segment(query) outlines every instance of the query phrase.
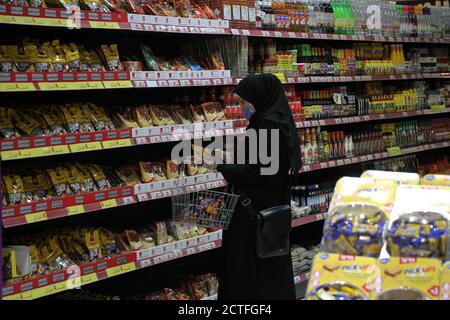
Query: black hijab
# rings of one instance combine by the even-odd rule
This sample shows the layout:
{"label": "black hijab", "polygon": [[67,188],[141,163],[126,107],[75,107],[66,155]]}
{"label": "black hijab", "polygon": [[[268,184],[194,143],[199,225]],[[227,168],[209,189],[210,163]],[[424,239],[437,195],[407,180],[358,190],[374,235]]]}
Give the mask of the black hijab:
{"label": "black hijab", "polygon": [[297,173],[300,168],[300,148],[297,130],[288,103],[283,86],[278,78],[271,74],[264,74],[260,75],[252,75],[248,76],[240,82],[233,92],[239,96],[252,104],[256,111],[250,119],[250,123],[247,129],[252,128],[257,130],[262,120],[271,120],[278,126],[287,145],[290,161],[290,167],[293,172]]}

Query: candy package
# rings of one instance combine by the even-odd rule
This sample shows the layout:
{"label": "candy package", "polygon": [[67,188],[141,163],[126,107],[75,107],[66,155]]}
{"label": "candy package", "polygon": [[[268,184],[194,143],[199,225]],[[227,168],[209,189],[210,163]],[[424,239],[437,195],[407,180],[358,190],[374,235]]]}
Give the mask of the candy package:
{"label": "candy package", "polygon": [[14,59],[13,54],[13,48],[12,46],[4,45],[0,45],[0,72],[9,72],[13,71],[13,63]]}
{"label": "candy package", "polygon": [[57,135],[66,134],[67,132],[63,125],[64,123],[61,112],[60,111],[57,107],[53,106],[48,106],[50,107],[45,107],[41,109],[38,110],[42,111],[40,113],[43,119],[43,120],[49,129],[51,135]]}
{"label": "candy package", "polygon": [[450,187],[450,175],[434,174],[426,174],[422,179],[422,185],[428,185],[443,186]]}
{"label": "candy package", "polygon": [[166,169],[167,179],[178,179],[180,176],[180,169],[178,165],[176,164],[171,160],[166,160]]}
{"label": "candy package", "polygon": [[159,162],[153,162],[152,165],[153,172],[155,181],[163,181],[167,180],[166,169],[166,168],[163,163]]}
{"label": "candy package", "polygon": [[65,68],[64,69],[69,72],[79,71],[80,69],[80,57],[77,46],[74,42],[69,44],[63,44],[62,47],[65,57],[65,65],[64,63]]}
{"label": "candy package", "polygon": [[93,192],[98,190],[94,180],[91,175],[91,174],[87,165],[85,165],[77,163],[76,166],[80,179],[81,187],[81,191],[84,193],[89,192]]}
{"label": "candy package", "polygon": [[81,45],[78,46],[80,58],[80,71],[90,71],[95,72],[106,71],[106,68],[104,67],[100,57],[98,54],[95,50],[90,50]]}
{"label": "candy package", "polygon": [[220,103],[216,102],[207,102],[209,103],[204,103],[201,105],[205,119],[205,120],[209,122],[226,120],[225,115],[222,108]]}
{"label": "candy package", "polygon": [[80,106],[76,104],[72,105],[68,104],[65,105],[60,107],[62,114],[63,118],[69,133],[79,133],[80,131],[82,119],[83,117],[81,113]]}
{"label": "candy package", "polygon": [[190,109],[193,122],[205,122],[206,120],[205,116],[204,116],[202,107],[200,106],[191,106]]}
{"label": "candy package", "polygon": [[89,251],[89,255],[90,257],[89,261],[95,261],[103,258],[104,256],[103,255],[101,242],[100,237],[100,233],[98,229],[86,229],[84,235],[85,245]]}
{"label": "candy package", "polygon": [[205,298],[209,296],[209,290],[207,278],[204,274],[203,276],[192,277],[192,278],[186,280],[186,291],[189,292],[191,297],[197,300],[200,300]]}
{"label": "candy package", "polygon": [[49,199],[52,197],[51,186],[50,181],[43,171],[36,169],[37,170],[32,170],[22,178],[26,195],[26,202],[40,201]]}
{"label": "candy package", "polygon": [[100,54],[107,67],[107,70],[112,71],[123,71],[123,67],[120,61],[119,53],[116,44],[113,44],[109,45],[102,45],[100,50]]}
{"label": "candy package", "polygon": [[127,186],[132,186],[138,184],[140,181],[140,175],[139,168],[135,165],[125,165],[117,168],[115,170],[116,173],[122,182]]}
{"label": "candy package", "polygon": [[67,169],[61,166],[56,167],[52,168],[46,170],[48,174],[53,185],[54,194],[59,197],[63,196],[67,196],[72,194],[72,191],[68,183],[68,173]]}
{"label": "candy package", "polygon": [[34,70],[37,72],[48,72],[53,71],[53,66],[51,63],[51,55],[52,55],[51,51],[52,49],[49,43],[40,44],[38,41],[35,41],[34,45],[33,43],[35,53],[34,54],[36,55],[34,65]]}
{"label": "candy package", "polygon": [[150,71],[160,71],[155,55],[154,56],[153,52],[150,47],[146,46],[147,45],[140,44],[140,46],[144,59],[145,64],[149,72]]}
{"label": "candy package", "polygon": [[383,244],[383,236],[388,219],[385,212],[374,205],[354,202],[354,203],[343,204],[335,207],[330,211],[324,227],[323,242],[328,252],[347,255],[355,255],[373,257],[379,257]]}
{"label": "candy package", "polygon": [[66,59],[65,54],[63,48],[60,44],[59,40],[53,40],[51,43],[51,60],[53,67],[54,72],[59,72],[68,71],[68,69],[66,63]]}
{"label": "candy package", "polygon": [[11,46],[10,49],[11,55],[14,60],[14,70],[20,72],[31,72],[33,69],[33,65],[31,62],[32,58],[31,56],[31,52],[29,52],[29,47],[21,43],[17,45]]}
{"label": "candy package", "polygon": [[2,179],[4,188],[6,192],[8,204],[11,205],[25,203],[26,197],[23,183],[22,179],[20,175],[3,173]]}
{"label": "candy package", "polygon": [[84,108],[83,105],[78,105],[79,109],[79,113],[81,117],[80,128],[80,133],[94,132],[96,130],[95,129],[91,121],[91,119],[93,115],[90,108]]}
{"label": "candy package", "polygon": [[186,108],[184,108],[177,106],[173,106],[170,110],[171,116],[172,114],[172,119],[175,119],[178,124],[188,124],[192,123],[192,119],[189,112]]}
{"label": "candy package", "polygon": [[19,110],[13,114],[13,120],[17,129],[21,132],[28,136],[43,136],[45,133],[45,129],[44,125],[37,120],[35,116],[33,116],[31,112],[28,112],[24,110]]}
{"label": "candy package", "polygon": [[141,242],[140,238],[138,234],[135,230],[125,230],[125,233],[129,243],[131,250],[133,250],[134,251],[143,249],[143,246]]}
{"label": "candy package", "polygon": [[179,222],[171,221],[168,224],[171,231],[171,234],[178,240],[183,240],[194,237],[199,236],[199,231],[197,226],[193,224]]}
{"label": "candy package", "polygon": [[111,187],[111,185],[105,174],[102,169],[99,165],[91,164],[92,165],[88,165],[88,169],[96,184],[99,190],[103,190],[112,188]]}
{"label": "candy package", "polygon": [[138,123],[140,127],[144,128],[147,127],[151,127],[153,126],[153,122],[152,117],[146,105],[142,105],[133,109],[133,114],[137,123]]}
{"label": "candy package", "polygon": [[90,118],[90,120],[94,126],[96,131],[108,130],[112,130],[116,129],[112,121],[107,115],[103,107],[101,107],[91,103],[87,103],[82,105],[83,113],[88,114],[89,114]]}
{"label": "candy package", "polygon": [[158,245],[162,245],[168,243],[168,236],[166,223],[163,221],[154,223],[152,228],[154,233],[156,237],[156,244]]}
{"label": "candy package", "polygon": [[368,300],[372,298],[375,291],[377,291],[380,284],[380,275],[377,266],[377,260],[373,258],[353,256],[342,256],[335,254],[322,253],[315,256],[311,273],[307,289],[306,300]]}
{"label": "candy package", "polygon": [[154,126],[161,126],[172,125],[176,124],[175,122],[172,118],[169,111],[169,108],[165,108],[164,106],[159,106],[149,105],[148,109],[153,121]]}
{"label": "candy package", "polygon": [[152,163],[150,162],[144,162],[143,161],[139,162],[141,177],[142,182],[147,183],[153,182],[156,181],[155,175],[153,170]]}
{"label": "candy package", "polygon": [[3,139],[14,139],[20,137],[19,133],[14,126],[13,121],[14,113],[15,113],[14,109],[5,107],[0,107],[0,138]]}
{"label": "candy package", "polygon": [[398,172],[382,171],[372,170],[368,170],[362,173],[361,178],[368,178],[376,181],[385,180],[392,181],[400,185],[420,185],[420,176],[414,173]]}
{"label": "candy package", "polygon": [[139,231],[139,237],[142,244],[142,248],[145,249],[153,247],[156,245],[156,242],[154,233],[150,230],[146,229],[144,229]]}
{"label": "candy package", "polygon": [[378,267],[381,273],[382,278],[380,290],[377,290],[375,299],[382,300],[432,300],[439,299],[440,273],[441,267],[441,263],[438,259],[414,258],[406,258],[393,257],[386,259],[381,259],[378,263]]}
{"label": "candy package", "polygon": [[382,253],[382,258],[390,257],[408,257],[435,258],[443,260],[449,258],[450,210],[450,187],[428,186],[400,186],[397,190],[396,198],[389,222],[386,239],[386,243]]}
{"label": "candy package", "polygon": [[138,128],[140,127],[138,123],[135,120],[133,116],[133,112],[131,108],[129,107],[125,107],[123,108],[115,108],[114,113],[114,118],[119,128]]}
{"label": "candy package", "polygon": [[80,173],[78,169],[75,165],[70,165],[69,163],[66,167],[67,171],[67,181],[72,190],[73,194],[78,194],[82,192],[82,186],[81,177]]}

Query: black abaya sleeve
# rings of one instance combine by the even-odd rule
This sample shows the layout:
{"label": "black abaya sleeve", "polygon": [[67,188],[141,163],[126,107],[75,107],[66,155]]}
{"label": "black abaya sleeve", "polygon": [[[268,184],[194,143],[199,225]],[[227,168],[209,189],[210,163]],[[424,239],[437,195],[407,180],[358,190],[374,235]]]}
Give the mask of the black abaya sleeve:
{"label": "black abaya sleeve", "polygon": [[[258,164],[224,164],[218,165],[217,170],[222,173],[226,181],[230,184],[237,184],[243,186],[253,186],[257,185],[262,181],[261,170],[262,167],[267,166],[261,164],[258,157]],[[271,147],[270,130],[278,129],[276,125],[273,121],[269,120],[264,120],[261,124],[259,129],[264,129],[268,130],[267,149],[270,153]],[[279,146],[280,141],[278,141]]]}

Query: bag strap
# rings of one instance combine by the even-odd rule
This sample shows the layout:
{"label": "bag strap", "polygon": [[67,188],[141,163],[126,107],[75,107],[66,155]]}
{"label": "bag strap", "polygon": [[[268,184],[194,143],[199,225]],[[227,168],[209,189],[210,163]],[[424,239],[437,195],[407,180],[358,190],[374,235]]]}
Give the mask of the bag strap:
{"label": "bag strap", "polygon": [[245,188],[237,188],[235,184],[234,186],[233,186],[237,194],[241,195],[240,196],[239,200],[244,209],[250,217],[256,217],[259,215],[258,214],[254,208],[251,200],[248,196],[244,189]]}

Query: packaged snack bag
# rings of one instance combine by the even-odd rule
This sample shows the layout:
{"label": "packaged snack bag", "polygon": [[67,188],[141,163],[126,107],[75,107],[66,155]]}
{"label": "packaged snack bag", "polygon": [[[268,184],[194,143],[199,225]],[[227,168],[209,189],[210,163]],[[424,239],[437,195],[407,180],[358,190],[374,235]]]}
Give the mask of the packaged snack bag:
{"label": "packaged snack bag", "polygon": [[140,44],[140,46],[146,67],[147,67],[148,71],[160,71],[156,58],[152,51],[150,47],[146,46],[147,45]]}
{"label": "packaged snack bag", "polygon": [[43,125],[35,118],[37,117],[30,115],[32,114],[23,110],[19,110],[13,114],[13,120],[16,128],[21,132],[28,136],[41,136],[45,134],[45,129]]}
{"label": "packaged snack bag", "polygon": [[89,261],[93,261],[104,258],[103,257],[101,242],[100,237],[100,233],[98,229],[87,229],[84,236],[86,246],[89,251],[90,258]]}
{"label": "packaged snack bag", "polygon": [[152,118],[153,124],[156,126],[160,126],[171,125],[176,124],[174,120],[172,119],[168,108],[167,109],[163,106],[155,106],[151,105],[147,108]]}
{"label": "packaged snack bag", "polygon": [[128,107],[124,107],[126,108],[116,108],[114,112],[114,117],[117,124],[119,128],[138,128],[140,127],[138,123],[134,120],[133,115],[132,109]]}
{"label": "packaged snack bag", "polygon": [[413,173],[398,172],[380,171],[372,170],[368,170],[362,173],[361,178],[367,178],[372,179],[376,181],[383,180],[393,181],[399,185],[420,185],[420,175]]}
{"label": "packaged snack bag", "polygon": [[143,128],[148,127],[152,127],[153,125],[152,117],[146,105],[142,105],[133,109],[133,114],[137,123],[139,124],[139,126]]}
{"label": "packaged snack bag", "polygon": [[73,105],[67,104],[63,106],[60,106],[61,112],[69,133],[79,133],[83,119],[83,115],[81,114],[81,110],[79,105]]}
{"label": "packaged snack bag", "polygon": [[381,276],[376,259],[367,257],[349,256],[323,253],[315,256],[311,273],[307,289],[306,300],[368,300],[372,298],[375,292],[377,292]]}
{"label": "packaged snack bag", "polygon": [[131,250],[133,250],[134,251],[143,249],[143,246],[140,240],[139,236],[135,230],[125,230],[125,233],[129,243]]}
{"label": "packaged snack bag", "polygon": [[209,296],[209,292],[208,283],[205,275],[201,276],[198,276],[194,278],[188,279],[186,282],[186,287],[192,298],[199,300],[203,299]]}
{"label": "packaged snack bag", "polygon": [[92,165],[88,165],[88,169],[91,174],[97,185],[99,190],[111,189],[111,185],[102,169],[99,165],[94,165],[90,164]]}
{"label": "packaged snack bag", "polygon": [[155,239],[155,235],[150,230],[144,229],[139,232],[139,237],[142,244],[142,248],[145,249],[153,247],[156,245]]}
{"label": "packaged snack bag", "polygon": [[71,43],[67,44],[63,44],[62,47],[65,57],[65,69],[69,72],[79,71],[80,69],[80,54],[79,54],[77,45],[74,43]]}
{"label": "packaged snack bag", "polygon": [[383,234],[388,220],[386,213],[377,206],[365,203],[361,203],[353,202],[336,206],[329,212],[329,216],[325,222],[323,239],[327,252],[348,255],[355,255],[373,257],[379,257],[383,244]]}
{"label": "packaged snack bag", "polygon": [[168,236],[166,224],[166,223],[162,221],[160,222],[156,222],[153,226],[153,230],[156,236],[156,244],[159,245],[165,244],[168,243]]}
{"label": "packaged snack bag", "polygon": [[14,55],[14,51],[12,47],[7,45],[0,45],[0,72],[9,72],[13,71],[13,66],[14,58],[13,53]]}
{"label": "packaged snack bag", "polygon": [[138,184],[140,181],[140,174],[139,169],[137,166],[133,165],[125,165],[115,169],[115,171],[118,176],[121,180],[126,186],[132,186]]}
{"label": "packaged snack bag", "polygon": [[445,259],[448,258],[450,219],[450,187],[425,186],[400,186],[397,190],[396,198],[389,222],[386,239],[387,241],[382,253],[382,257],[412,257]]}
{"label": "packaged snack bag", "polygon": [[73,193],[74,194],[78,194],[82,192],[82,182],[80,173],[78,169],[75,165],[67,164],[66,166],[68,175],[67,180],[71,189]]}
{"label": "packaged snack bag", "polygon": [[2,281],[7,283],[17,277],[17,269],[15,252],[14,250],[10,248],[5,247],[3,248],[2,249]]}
{"label": "packaged snack bag", "polygon": [[81,187],[81,191],[84,193],[89,192],[93,192],[98,190],[94,180],[92,177],[90,172],[88,166],[77,163],[75,165],[78,170],[78,172],[80,179]]}
{"label": "packaged snack bag", "polygon": [[179,166],[175,164],[172,160],[166,160],[166,167],[167,179],[178,179],[180,176],[180,171]]}
{"label": "packaged snack bag", "polygon": [[156,181],[155,175],[153,170],[152,163],[150,162],[142,162],[143,161],[139,162],[141,177],[142,182],[147,183],[153,182]]}
{"label": "packaged snack bag", "polygon": [[91,49],[90,50],[81,45],[79,46],[78,46],[80,57],[80,70],[83,71],[90,71],[95,72],[106,71],[106,69],[103,65],[102,61],[100,57],[96,51]]}
{"label": "packaged snack bag", "polygon": [[13,174],[6,174],[4,172],[2,178],[4,187],[6,192],[8,203],[10,205],[25,203],[25,199],[26,200],[24,187],[22,179],[19,175]]}
{"label": "packaged snack bag", "polygon": [[428,185],[443,186],[450,187],[450,175],[432,174],[427,174],[429,175],[425,175],[422,179],[422,185]]}
{"label": "packaged snack bag", "polygon": [[11,54],[14,60],[14,67],[15,71],[22,72],[31,72],[33,69],[33,63],[31,62],[32,58],[31,54],[33,54],[28,50],[31,49],[27,46],[22,44],[18,44],[18,45],[9,47],[11,48]]}
{"label": "packaged snack bag", "polygon": [[208,274],[207,277],[208,287],[210,296],[214,295],[218,293],[218,289],[219,283],[216,275],[214,274]]}
{"label": "packaged snack bag", "polygon": [[68,180],[68,172],[66,168],[59,166],[57,167],[51,168],[46,170],[48,174],[53,185],[54,192],[55,196],[59,197],[63,196],[67,196],[72,194],[72,192],[67,180]]}
{"label": "packaged snack bag", "polygon": [[83,107],[83,105],[78,105],[79,109],[79,114],[81,115],[81,119],[80,128],[81,133],[92,132],[96,131],[95,130],[95,129],[91,121],[91,120],[93,116],[92,112],[90,108]]}
{"label": "packaged snack bag", "polygon": [[381,259],[378,264],[382,278],[382,283],[381,290],[375,298],[379,300],[434,300],[439,299],[440,277],[441,263],[438,259],[414,258],[406,258],[392,257],[388,259]]}
{"label": "packaged snack bag", "polygon": [[37,40],[33,45],[35,47],[33,55],[36,55],[34,63],[34,70],[37,72],[49,72],[53,70],[52,68],[51,59],[52,53],[50,52],[51,48],[50,44],[49,43],[45,43],[41,45]]}
{"label": "packaged snack bag", "polygon": [[49,129],[51,135],[57,135],[66,134],[67,132],[65,128],[64,127],[64,121],[61,113],[59,108],[55,106],[48,106],[42,108],[40,113],[46,125]]}
{"label": "packaged snack bag", "polygon": [[117,46],[116,44],[112,44],[110,45],[102,45],[101,48],[100,52],[103,59],[107,68],[107,70],[112,71],[123,71],[123,68],[121,64]]}
{"label": "packaged snack bag", "polygon": [[13,124],[13,121],[15,110],[11,108],[1,107],[0,108],[0,138],[5,139],[12,139],[20,137],[19,133],[16,129]]}
{"label": "packaged snack bag", "polygon": [[[119,176],[116,171],[116,168],[109,166],[103,167],[104,174],[108,177],[108,180],[113,188],[116,187],[120,187],[125,185],[125,184]],[[138,181],[139,183],[139,178]]]}
{"label": "packaged snack bag", "polygon": [[203,110],[201,106],[190,106],[191,116],[193,120],[193,122],[205,122],[206,120],[206,119],[203,113]]}
{"label": "packaged snack bag", "polygon": [[23,180],[24,188],[26,195],[26,201],[28,202],[39,201],[49,199],[52,197],[50,181],[43,171],[39,170],[31,170],[29,173],[23,176]]}
{"label": "packaged snack bag", "polygon": [[156,181],[162,181],[167,180],[167,177],[165,167],[162,163],[158,162],[153,162],[152,165],[153,172],[155,180]]}
{"label": "packaged snack bag", "polygon": [[450,261],[448,261],[442,266],[441,273],[441,300],[450,300]]}
{"label": "packaged snack bag", "polygon": [[62,46],[60,44],[59,40],[52,40],[51,45],[52,49],[50,53],[51,57],[51,61],[53,65],[53,69],[55,72],[59,72],[68,71],[66,63],[66,56]]}
{"label": "packaged snack bag", "polygon": [[114,130],[116,128],[115,127],[112,121],[107,115],[104,109],[103,108],[92,103],[87,103],[82,105],[83,113],[85,114],[89,114],[91,123],[94,125],[96,131],[110,130]]}
{"label": "packaged snack bag", "polygon": [[189,111],[185,108],[184,108],[177,106],[173,106],[170,110],[170,112],[173,120],[174,119],[179,124],[188,124],[192,123],[192,120]]}
{"label": "packaged snack bag", "polygon": [[377,206],[386,213],[388,219],[394,202],[396,192],[398,185],[392,181],[384,180],[376,181],[371,179],[363,178],[344,177],[339,179],[335,187],[334,194],[330,203],[329,212],[332,212],[333,208],[341,204],[345,204],[355,202],[371,204]]}

